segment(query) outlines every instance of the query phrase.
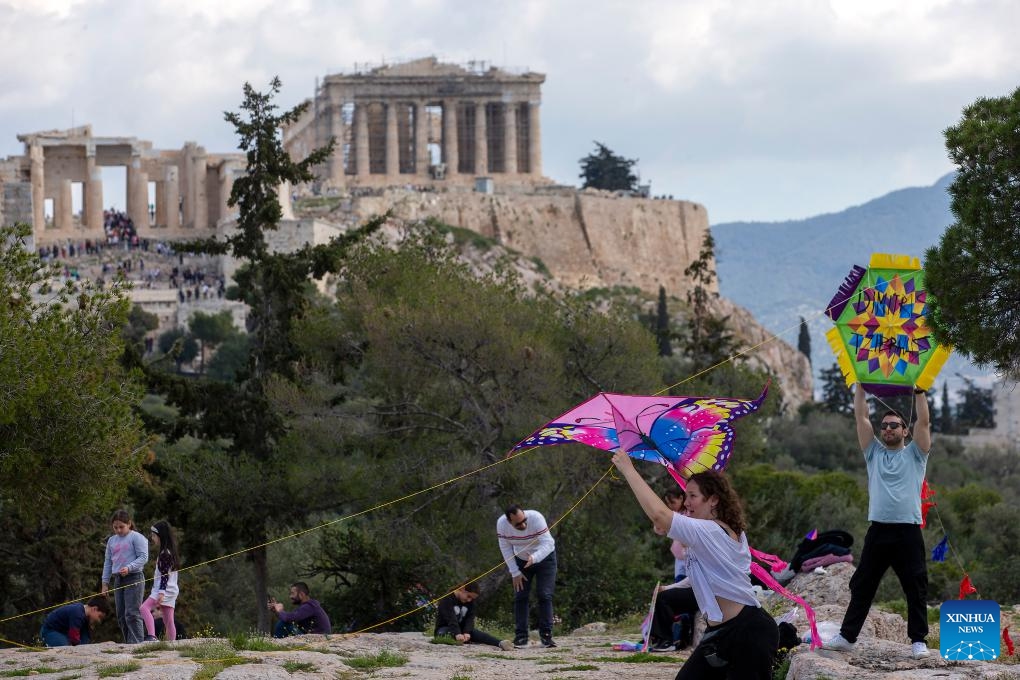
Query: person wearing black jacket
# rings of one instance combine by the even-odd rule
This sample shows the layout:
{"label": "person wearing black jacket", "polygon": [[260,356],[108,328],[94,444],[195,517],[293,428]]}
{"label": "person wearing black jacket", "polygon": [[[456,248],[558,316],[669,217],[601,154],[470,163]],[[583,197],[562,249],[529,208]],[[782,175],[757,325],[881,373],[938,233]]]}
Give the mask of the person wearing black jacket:
{"label": "person wearing black jacket", "polygon": [[500,640],[494,636],[474,628],[474,600],[480,595],[477,583],[473,582],[465,585],[440,600],[438,604],[438,610],[434,635],[438,637],[451,637],[459,643],[475,643],[495,646],[505,651],[513,650],[513,644],[508,640]]}

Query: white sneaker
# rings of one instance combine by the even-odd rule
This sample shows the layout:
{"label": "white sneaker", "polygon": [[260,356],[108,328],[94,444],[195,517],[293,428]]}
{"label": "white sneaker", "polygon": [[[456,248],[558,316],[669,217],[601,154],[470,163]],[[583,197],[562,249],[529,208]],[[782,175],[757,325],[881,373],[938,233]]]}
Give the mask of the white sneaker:
{"label": "white sneaker", "polygon": [[929,656],[930,652],[925,642],[912,642],[911,653],[913,659],[921,659]]}
{"label": "white sneaker", "polygon": [[822,645],[822,649],[845,652],[852,652],[856,643],[852,643],[843,638],[841,634],[838,634]]}

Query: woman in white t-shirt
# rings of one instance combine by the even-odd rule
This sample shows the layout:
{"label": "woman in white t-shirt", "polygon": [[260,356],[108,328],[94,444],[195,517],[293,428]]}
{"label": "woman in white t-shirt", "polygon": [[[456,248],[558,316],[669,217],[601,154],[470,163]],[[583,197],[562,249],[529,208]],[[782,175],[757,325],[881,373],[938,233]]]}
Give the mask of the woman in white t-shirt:
{"label": "woman in white t-shirt", "polygon": [[637,472],[630,457],[619,451],[613,458],[613,462],[630,486],[642,508],[658,530],[687,546],[687,573],[700,609],[707,615],[708,627],[700,643],[676,676],[676,680],[714,678],[738,680],[771,679],[778,643],[778,626],[760,606],[752,589],[749,575],[751,558],[744,529],[745,523],[740,500],[727,479],[720,472],[711,471],[693,474],[687,483],[686,516],[671,511]]}

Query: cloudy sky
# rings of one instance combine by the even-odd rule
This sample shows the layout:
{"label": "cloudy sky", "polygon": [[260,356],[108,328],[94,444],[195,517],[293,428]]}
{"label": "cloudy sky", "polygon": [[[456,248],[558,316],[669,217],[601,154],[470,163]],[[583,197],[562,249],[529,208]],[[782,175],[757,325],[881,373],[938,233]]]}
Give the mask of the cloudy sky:
{"label": "cloudy sky", "polygon": [[598,140],[627,157],[638,158],[642,180],[651,180],[653,192],[704,203],[713,223],[735,220],[779,220],[836,211],[901,187],[931,184],[950,168],[940,132],[959,118],[962,108],[979,96],[1002,96],[1020,85],[1020,3],[1010,0],[831,0],[565,1],[469,2],[465,0],[62,0],[0,0],[0,157],[23,152],[15,134],[91,122],[95,134],[135,136],[153,141],[157,148],[177,148],[191,139],[213,152],[234,150],[235,140],[221,113],[238,105],[244,80],[263,87],[274,74],[285,82],[280,103],[292,106],[312,94],[316,76],[350,71],[356,62],[389,62],[431,55],[456,63],[477,60],[543,72],[543,157],[546,174],[563,183],[577,183],[578,161]]}

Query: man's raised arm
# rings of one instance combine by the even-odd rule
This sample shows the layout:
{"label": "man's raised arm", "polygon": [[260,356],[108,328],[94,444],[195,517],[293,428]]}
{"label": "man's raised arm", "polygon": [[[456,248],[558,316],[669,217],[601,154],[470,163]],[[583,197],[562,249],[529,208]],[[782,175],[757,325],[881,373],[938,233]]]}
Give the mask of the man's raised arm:
{"label": "man's raised arm", "polygon": [[874,430],[869,417],[869,409],[867,404],[863,387],[858,383],[854,388],[854,411],[858,438],[861,451],[865,451],[875,437]]}
{"label": "man's raised arm", "polygon": [[915,390],[915,409],[917,416],[913,431],[913,440],[921,451],[926,454],[929,453],[931,446],[930,417],[929,406],[926,392]]}

